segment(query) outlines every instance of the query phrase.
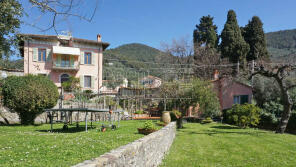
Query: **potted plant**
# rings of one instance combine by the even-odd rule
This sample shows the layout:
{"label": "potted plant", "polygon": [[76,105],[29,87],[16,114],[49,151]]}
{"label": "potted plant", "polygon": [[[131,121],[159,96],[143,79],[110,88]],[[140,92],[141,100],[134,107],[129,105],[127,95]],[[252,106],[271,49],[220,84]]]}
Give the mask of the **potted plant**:
{"label": "potted plant", "polygon": [[167,125],[168,124],[161,121],[159,121],[155,123],[159,126],[163,126],[163,127]]}
{"label": "potted plant", "polygon": [[101,127],[101,132],[105,132],[106,130],[106,128],[103,124]]}
{"label": "potted plant", "polygon": [[141,134],[147,135],[156,131],[156,129],[152,121],[150,120],[149,120],[144,123],[144,127],[142,128],[138,128],[138,132]]}

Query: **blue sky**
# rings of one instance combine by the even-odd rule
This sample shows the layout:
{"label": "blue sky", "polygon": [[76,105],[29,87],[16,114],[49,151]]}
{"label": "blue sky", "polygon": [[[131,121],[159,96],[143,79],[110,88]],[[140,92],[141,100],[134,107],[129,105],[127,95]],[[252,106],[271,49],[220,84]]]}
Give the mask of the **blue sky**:
{"label": "blue sky", "polygon": [[[210,15],[214,17],[214,21],[217,26],[220,34],[226,20],[227,12],[230,9],[234,9],[237,14],[237,18],[240,26],[247,24],[249,19],[255,15],[259,16],[263,22],[265,32],[268,32],[296,28],[296,24],[295,20],[296,12],[295,8],[296,4],[296,0],[286,0],[282,1],[276,0],[100,0],[98,9],[92,22],[88,22],[74,18],[70,18],[66,23],[59,26],[60,30],[71,30],[74,37],[95,40],[98,33],[102,35],[102,40],[111,43],[110,49],[128,43],[141,43],[149,45],[156,48],[160,48],[160,42],[170,43],[171,39],[185,37],[191,38],[194,27],[199,22],[199,18],[205,15]],[[41,32],[39,30],[23,24],[20,30],[22,33],[45,34],[54,34],[54,31]],[[23,20],[26,22],[31,22],[32,18],[36,18],[39,13],[30,9],[29,18],[25,17]],[[39,20],[41,25],[47,24],[51,17],[45,16]],[[85,4],[81,12],[86,13],[91,9]],[[25,0],[23,0],[24,7],[28,10],[29,4]]]}

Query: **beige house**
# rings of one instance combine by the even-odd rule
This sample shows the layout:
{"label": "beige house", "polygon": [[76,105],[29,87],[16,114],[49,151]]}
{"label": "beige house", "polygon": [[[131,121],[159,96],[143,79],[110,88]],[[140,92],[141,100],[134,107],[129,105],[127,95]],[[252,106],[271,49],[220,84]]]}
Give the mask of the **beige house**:
{"label": "beige house", "polygon": [[149,75],[145,77],[140,80],[140,84],[141,84],[146,88],[157,88],[161,86],[162,82],[163,81],[159,78],[154,76]]}
{"label": "beige house", "polygon": [[59,88],[62,83],[68,80],[70,76],[73,76],[80,79],[80,85],[83,90],[91,90],[97,93],[102,84],[103,56],[103,52],[110,44],[101,41],[101,36],[97,34],[97,40],[91,40],[75,38],[71,36],[66,36],[62,35],[58,36],[48,35],[20,34],[23,39],[20,44],[20,50],[24,60],[24,74],[47,75]]}

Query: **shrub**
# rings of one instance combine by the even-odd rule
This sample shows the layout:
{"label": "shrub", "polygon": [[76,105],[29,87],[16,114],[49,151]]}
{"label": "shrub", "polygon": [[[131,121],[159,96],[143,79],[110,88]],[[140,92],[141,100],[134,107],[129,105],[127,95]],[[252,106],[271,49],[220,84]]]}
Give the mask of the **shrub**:
{"label": "shrub", "polygon": [[290,117],[286,130],[289,134],[290,133],[296,134],[296,111],[293,111]]}
{"label": "shrub", "polygon": [[156,124],[159,126],[166,126],[167,124],[161,121],[157,121]]}
{"label": "shrub", "polygon": [[182,113],[178,110],[174,110],[170,112],[171,119],[172,121],[176,121],[178,119],[182,116]]}
{"label": "shrub", "polygon": [[69,92],[70,92],[80,89],[80,79],[78,78],[74,78],[76,77],[71,76],[68,81],[62,83],[62,88],[63,86],[64,91]]}
{"label": "shrub", "polygon": [[200,124],[204,124],[211,123],[214,121],[209,117],[208,117],[200,122],[202,123]]}
{"label": "shrub", "polygon": [[11,76],[5,79],[2,86],[3,104],[12,111],[16,112],[19,116],[22,124],[28,125],[29,124],[34,124],[34,119],[47,108],[51,108],[55,106],[57,102],[59,95],[58,90],[55,84],[50,80],[46,77],[43,76],[27,75],[25,76]]}
{"label": "shrub", "polygon": [[216,94],[213,89],[211,84],[208,82],[196,79],[192,83],[192,91],[188,92],[190,94],[186,96],[189,97],[191,97],[190,104],[191,105],[195,106],[198,102],[199,106],[199,112],[203,113],[202,114],[202,117],[207,118],[205,117],[210,117],[212,118],[216,116],[220,116],[221,112],[220,111],[220,105],[219,100]]}
{"label": "shrub", "polygon": [[278,122],[278,118],[275,116],[276,115],[271,113],[264,111],[263,110],[260,116],[260,122],[258,126],[263,129],[274,130],[276,129]]}
{"label": "shrub", "polygon": [[140,110],[139,110],[134,113],[136,114],[144,114],[144,111]]}
{"label": "shrub", "polygon": [[258,107],[252,104],[246,104],[242,105],[236,104],[230,110],[226,111],[226,116],[228,121],[229,121],[228,123],[237,125],[238,126],[242,128],[245,128],[249,126],[256,126],[259,124],[261,109]]}
{"label": "shrub", "polygon": [[155,130],[156,129],[155,126],[151,120],[147,120],[149,121],[145,121],[144,125],[144,129],[149,130]]}

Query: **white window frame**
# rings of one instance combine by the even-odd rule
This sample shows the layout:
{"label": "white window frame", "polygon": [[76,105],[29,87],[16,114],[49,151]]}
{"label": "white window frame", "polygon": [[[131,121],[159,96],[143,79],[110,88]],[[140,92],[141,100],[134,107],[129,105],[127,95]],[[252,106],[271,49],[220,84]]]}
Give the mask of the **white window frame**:
{"label": "white window frame", "polygon": [[[83,78],[84,81],[82,82],[84,83],[83,87],[86,88],[87,88],[91,89],[92,87],[92,82],[91,84],[92,80],[92,76],[90,75],[84,75]],[[90,78],[90,82],[89,80],[90,83],[89,87],[86,87],[86,82],[85,78],[88,77]]]}

